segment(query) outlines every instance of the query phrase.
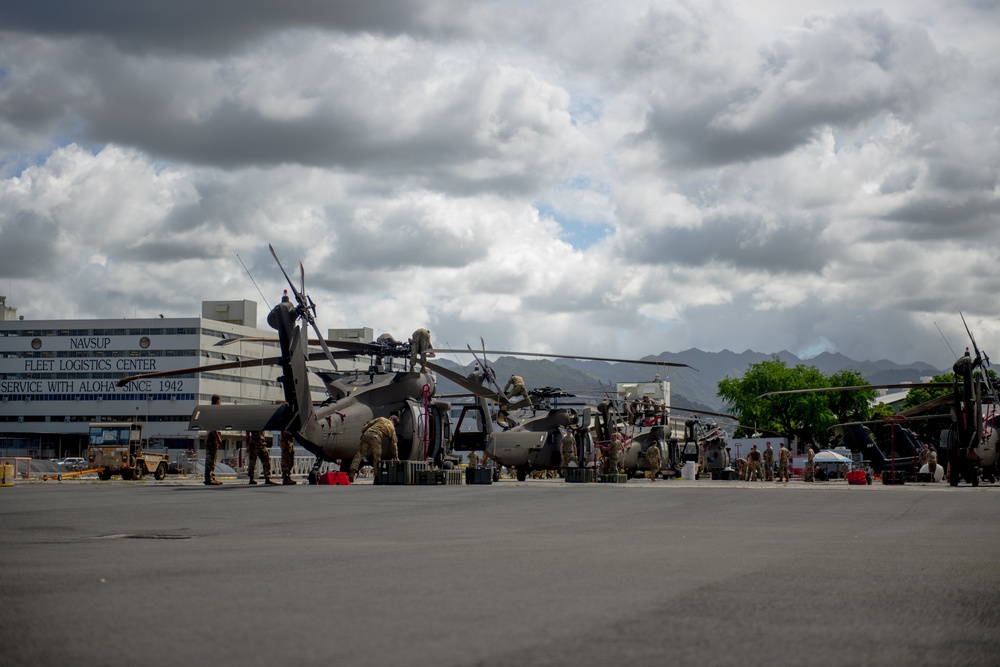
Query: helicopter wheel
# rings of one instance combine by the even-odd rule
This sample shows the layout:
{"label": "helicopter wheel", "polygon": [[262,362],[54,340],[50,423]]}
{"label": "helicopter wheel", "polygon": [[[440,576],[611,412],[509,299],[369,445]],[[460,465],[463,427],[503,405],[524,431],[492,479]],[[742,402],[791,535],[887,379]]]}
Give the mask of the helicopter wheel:
{"label": "helicopter wheel", "polygon": [[315,470],[311,470],[307,476],[307,481],[309,485],[314,485],[318,484],[317,474]]}
{"label": "helicopter wheel", "polygon": [[516,475],[517,481],[522,482],[526,481],[528,474],[528,468],[525,466],[518,466],[516,469]]}

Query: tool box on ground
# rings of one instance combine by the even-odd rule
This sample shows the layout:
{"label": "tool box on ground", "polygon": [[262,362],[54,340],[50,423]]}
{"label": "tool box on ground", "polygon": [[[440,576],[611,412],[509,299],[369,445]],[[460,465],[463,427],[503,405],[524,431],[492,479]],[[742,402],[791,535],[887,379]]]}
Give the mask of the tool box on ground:
{"label": "tool box on ground", "polygon": [[344,472],[334,472],[326,472],[319,476],[318,480],[318,484],[323,485],[349,485],[351,482],[348,474]]}
{"label": "tool box on ground", "polygon": [[450,469],[448,470],[444,470],[444,481],[445,485],[463,485],[463,478],[462,471],[458,469]]}
{"label": "tool box on ground", "polygon": [[404,464],[403,483],[410,485],[418,484],[418,476],[420,472],[429,470],[429,464],[425,461],[408,461],[410,460],[401,462]]}
{"label": "tool box on ground", "polygon": [[374,479],[374,484],[385,485],[401,485],[406,483],[405,478],[405,464],[410,462],[404,461],[380,460],[378,466]]}
{"label": "tool box on ground", "polygon": [[732,469],[713,469],[711,472],[711,479],[713,480],[736,481],[736,471]]}
{"label": "tool box on ground", "polygon": [[567,468],[565,472],[565,481],[572,483],[580,483],[593,482],[595,479],[593,468],[583,468],[578,467],[574,468]]}
{"label": "tool box on ground", "polygon": [[907,477],[906,473],[900,470],[894,471],[887,471],[882,471],[882,481],[883,485],[901,485],[905,484]]}
{"label": "tool box on ground", "polygon": [[466,484],[472,485],[475,484],[492,484],[492,471],[490,468],[480,467],[470,467],[472,466],[466,468],[465,475]]}
{"label": "tool box on ground", "polygon": [[445,478],[444,471],[438,470],[421,470],[417,472],[417,485],[443,485],[445,482]]}
{"label": "tool box on ground", "polygon": [[627,475],[623,473],[612,473],[610,474],[601,474],[598,481],[601,483],[613,483],[617,484],[619,483],[623,484],[627,482]]}

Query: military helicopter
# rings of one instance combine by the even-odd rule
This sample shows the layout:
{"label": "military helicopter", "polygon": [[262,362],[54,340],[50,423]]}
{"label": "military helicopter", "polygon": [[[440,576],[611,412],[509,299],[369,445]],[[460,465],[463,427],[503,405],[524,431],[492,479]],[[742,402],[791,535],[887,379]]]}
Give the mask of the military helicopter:
{"label": "military helicopter", "polygon": [[[709,472],[730,467],[731,457],[726,431],[721,424],[721,420],[737,421],[733,415],[670,405],[664,401],[665,393],[661,388],[660,394],[649,403],[638,402],[638,408],[629,408],[630,394],[647,396],[654,393],[662,383],[658,376],[652,382],[620,383],[617,392],[603,391],[605,399],[599,407],[598,413],[603,419],[594,423],[600,441],[608,441],[611,436],[611,428],[618,428],[626,438],[622,454],[622,466],[629,476],[646,473],[650,468],[646,454],[650,446],[655,444],[661,452],[661,465],[656,474],[664,477],[679,476],[684,463],[701,461],[703,471]],[[679,412],[686,416],[671,416]]]}
{"label": "military helicopter", "polygon": [[[901,412],[892,419],[897,422],[913,417],[934,408],[950,405],[951,426],[941,433],[941,446],[946,455],[941,463],[947,466],[949,484],[956,487],[962,480],[977,487],[981,478],[996,482],[999,476],[997,452],[1000,435],[1000,402],[989,371],[989,357],[980,351],[963,315],[960,314],[975,353],[973,358],[968,347],[953,365],[954,378],[952,383],[927,383],[872,385],[865,386],[796,390],[766,393],[761,396],[817,392],[868,390],[882,388],[951,387],[951,393],[930,400]],[[910,456],[886,457],[883,452],[876,460],[883,468],[909,464],[911,470],[914,462]],[[854,433],[850,436],[845,431],[844,438],[858,436],[864,448],[863,438]],[[894,437],[899,424],[892,424]],[[977,368],[981,377],[976,377]]]}
{"label": "military helicopter", "polygon": [[[435,349],[435,353],[472,353],[476,359],[476,367],[467,377],[437,364],[429,364],[434,370],[467,390],[477,398],[476,403],[463,407],[451,438],[455,452],[483,451],[485,456],[499,465],[514,469],[518,480],[523,482],[531,471],[554,470],[561,468],[561,442],[566,433],[572,435],[576,441],[576,454],[581,466],[595,465],[598,447],[609,441],[615,428],[622,428],[622,418],[611,399],[595,405],[586,404],[581,410],[563,405],[549,405],[545,400],[554,397],[570,397],[576,394],[549,388],[531,391],[534,401],[523,400],[512,404],[496,380],[495,373],[486,360],[486,354],[532,356],[615,361],[660,366],[688,366],[684,364],[537,353],[526,353],[486,350],[484,343],[481,360],[475,350]],[[625,468],[632,475],[645,464],[645,453],[655,441],[663,452],[669,451],[669,435],[664,422],[650,424],[627,436],[621,457]],[[510,416],[513,411],[533,407],[531,417],[518,421]],[[664,457],[672,463],[679,459]],[[496,409],[491,408],[490,401],[496,403]]]}

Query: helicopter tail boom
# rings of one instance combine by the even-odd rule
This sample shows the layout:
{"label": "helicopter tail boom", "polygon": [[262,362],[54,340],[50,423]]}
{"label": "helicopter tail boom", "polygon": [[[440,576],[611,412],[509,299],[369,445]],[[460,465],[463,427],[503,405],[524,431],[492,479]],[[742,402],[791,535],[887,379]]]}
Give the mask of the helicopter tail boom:
{"label": "helicopter tail boom", "polygon": [[193,430],[202,429],[209,431],[235,430],[242,431],[273,430],[281,430],[287,421],[287,415],[288,405],[200,405],[196,407],[190,419],[189,428]]}

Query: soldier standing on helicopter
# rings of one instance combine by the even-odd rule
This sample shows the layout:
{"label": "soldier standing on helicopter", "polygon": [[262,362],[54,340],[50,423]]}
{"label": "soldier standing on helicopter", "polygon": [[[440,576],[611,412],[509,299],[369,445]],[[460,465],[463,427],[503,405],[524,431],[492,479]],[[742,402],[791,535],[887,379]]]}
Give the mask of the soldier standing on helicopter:
{"label": "soldier standing on helicopter", "polygon": [[390,418],[379,417],[372,420],[363,427],[359,449],[352,461],[350,467],[350,479],[353,483],[363,458],[367,458],[373,462],[373,469],[377,474],[384,439],[390,439],[392,461],[398,460],[398,447],[395,427],[400,419],[395,415],[391,415]]}
{"label": "soldier standing on helicopter", "polygon": [[419,328],[413,332],[410,341],[411,345],[410,354],[410,372],[414,370],[418,356],[420,360],[421,373],[426,371],[427,353],[432,347],[429,329]]}
{"label": "soldier standing on helicopter", "polygon": [[[532,405],[531,399],[526,387],[525,383],[522,377],[517,375],[512,374],[510,378],[503,389],[503,393],[507,394],[508,398],[512,398],[516,396],[523,396],[528,402],[528,406]],[[514,388],[508,394],[508,389],[512,387]]]}

